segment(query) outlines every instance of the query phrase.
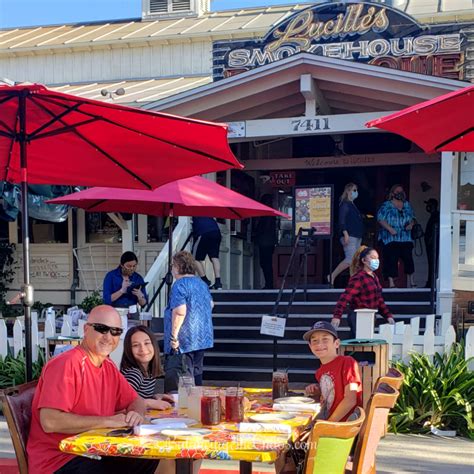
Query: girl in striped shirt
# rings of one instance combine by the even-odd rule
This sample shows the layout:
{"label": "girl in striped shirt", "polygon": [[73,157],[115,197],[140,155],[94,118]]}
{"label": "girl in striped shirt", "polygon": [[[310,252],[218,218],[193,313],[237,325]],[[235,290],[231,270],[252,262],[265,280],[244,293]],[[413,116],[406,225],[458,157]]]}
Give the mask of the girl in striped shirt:
{"label": "girl in striped shirt", "polygon": [[129,329],[125,335],[124,344],[124,349],[120,368],[122,373],[128,382],[145,401],[146,407],[150,409],[163,410],[170,408],[173,401],[173,397],[166,395],[161,395],[156,393],[156,385],[157,379],[163,375],[160,359],[160,353],[156,339],[151,330],[144,326],[136,326]]}

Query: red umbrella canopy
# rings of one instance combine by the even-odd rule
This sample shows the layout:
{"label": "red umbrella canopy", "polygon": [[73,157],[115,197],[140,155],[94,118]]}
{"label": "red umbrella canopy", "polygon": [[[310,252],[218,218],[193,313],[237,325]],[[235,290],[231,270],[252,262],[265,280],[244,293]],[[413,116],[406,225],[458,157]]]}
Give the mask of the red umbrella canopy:
{"label": "red umbrella canopy", "polygon": [[242,167],[230,149],[227,140],[227,127],[223,125],[91,100],[50,90],[39,84],[0,87],[0,181],[22,182],[20,155],[21,141],[26,142],[26,165],[29,183],[82,185],[86,186],[105,185],[130,188],[153,189],[163,184],[182,178],[219,170]]}
{"label": "red umbrella canopy", "polygon": [[474,116],[472,112],[474,108],[474,85],[452,92],[407,108],[393,114],[367,122],[366,127],[375,127],[401,135],[417,144],[428,153],[443,151],[460,151],[465,152],[474,151]]}
{"label": "red umbrella canopy", "polygon": [[291,217],[218,184],[201,177],[197,176],[180,180],[162,186],[152,191],[98,187],[92,188],[48,201],[52,204],[67,204],[93,212],[122,212],[144,214],[159,216],[168,216],[172,208],[174,216],[210,216],[218,218],[239,219],[260,216],[281,216],[289,219]]}

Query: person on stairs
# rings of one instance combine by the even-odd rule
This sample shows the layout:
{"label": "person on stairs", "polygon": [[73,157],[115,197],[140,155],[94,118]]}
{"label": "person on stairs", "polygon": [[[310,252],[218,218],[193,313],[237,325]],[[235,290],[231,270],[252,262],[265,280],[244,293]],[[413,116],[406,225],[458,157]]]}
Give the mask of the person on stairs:
{"label": "person on stairs", "polygon": [[[219,252],[222,236],[218,224],[214,218],[206,217],[193,217],[193,242],[192,253],[196,261],[198,274],[205,283],[212,289],[217,290],[222,289],[220,270]],[[205,271],[204,262],[207,255],[210,258],[213,268],[215,280],[211,287],[211,282],[207,277]]]}

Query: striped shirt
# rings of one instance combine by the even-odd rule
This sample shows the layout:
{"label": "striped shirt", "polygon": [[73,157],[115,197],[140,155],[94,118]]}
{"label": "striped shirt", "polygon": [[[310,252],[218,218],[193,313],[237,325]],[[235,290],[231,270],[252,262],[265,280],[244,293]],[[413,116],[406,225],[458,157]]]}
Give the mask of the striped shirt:
{"label": "striped shirt", "polygon": [[132,387],[138,394],[141,398],[148,399],[153,398],[156,392],[155,387],[157,378],[147,376],[144,376],[140,369],[134,367],[122,370],[122,374]]}

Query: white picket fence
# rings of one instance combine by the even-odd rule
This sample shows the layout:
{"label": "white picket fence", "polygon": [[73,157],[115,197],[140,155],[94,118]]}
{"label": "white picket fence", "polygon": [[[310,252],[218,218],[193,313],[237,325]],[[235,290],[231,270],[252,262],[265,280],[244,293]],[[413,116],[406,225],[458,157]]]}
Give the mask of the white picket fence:
{"label": "white picket fence", "polygon": [[[47,312],[44,324],[44,331],[39,331],[38,326],[38,312],[32,311],[32,359],[34,362],[38,360],[39,348],[48,349],[48,338],[59,338],[82,337],[84,333],[84,326],[86,322],[84,319],[78,319],[77,325],[73,325],[73,318],[71,314],[64,314],[60,331],[56,331],[56,319],[54,311]],[[4,319],[0,319],[0,356],[4,357],[11,352],[16,358],[20,351],[24,349],[25,345],[25,328],[24,317],[18,317],[15,322],[13,328],[13,337],[7,338],[7,328]],[[111,355],[112,360],[119,366],[123,351],[123,339],[127,330],[128,324],[128,320],[126,315],[121,315],[123,331],[119,345]]]}
{"label": "white picket fence", "polygon": [[[409,362],[412,352],[423,353],[430,357],[437,353],[442,354],[449,351],[456,340],[456,334],[454,328],[451,324],[451,313],[444,313],[437,322],[434,314],[425,316],[425,329],[423,335],[420,334],[420,317],[412,317],[409,324],[400,321],[394,325],[385,324],[380,325],[378,335],[374,330],[375,310],[357,310],[357,320],[356,339],[372,339],[377,338],[387,341],[388,347],[389,360]],[[474,327],[470,327],[466,335],[465,342],[465,350],[466,360],[474,356]],[[474,370],[474,360],[470,364],[470,370]]]}

